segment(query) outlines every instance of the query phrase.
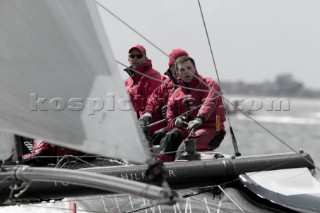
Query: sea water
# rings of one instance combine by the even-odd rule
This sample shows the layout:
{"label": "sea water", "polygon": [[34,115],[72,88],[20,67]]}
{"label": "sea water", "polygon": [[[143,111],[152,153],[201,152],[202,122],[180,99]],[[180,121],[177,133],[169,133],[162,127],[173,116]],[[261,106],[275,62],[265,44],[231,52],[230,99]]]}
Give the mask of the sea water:
{"label": "sea water", "polygon": [[[316,166],[320,169],[320,145],[319,141],[320,137],[320,100],[296,98],[288,98],[282,99],[283,103],[282,107],[276,106],[270,110],[270,99],[277,100],[280,98],[266,97],[252,97],[234,96],[225,96],[229,101],[242,100],[240,107],[245,110],[248,114],[242,114],[241,112],[230,114],[228,119],[225,123],[227,134],[221,145],[217,151],[229,154],[234,154],[231,137],[229,131],[230,124],[232,126],[238,145],[239,150],[242,156],[265,154],[293,152],[297,152],[301,149],[305,152],[310,154],[314,161]],[[0,207],[0,212],[11,213],[19,213],[32,211],[34,213],[40,213],[69,212],[68,207],[68,202],[66,199],[61,202],[25,205],[9,207]],[[77,212],[82,212],[80,207]]]}
{"label": "sea water", "polygon": [[[238,96],[232,96],[227,99],[232,100],[238,99],[243,101],[242,108],[247,114],[239,112],[229,115],[230,122],[226,121],[225,125],[228,133],[231,125],[237,140],[240,153],[244,156],[252,155],[288,152],[298,152],[300,149],[310,154],[313,159],[316,166],[320,168],[320,158],[319,154],[320,150],[320,100],[295,98],[284,98],[262,97],[257,98]],[[222,152],[231,154],[234,153],[230,134],[227,134],[224,140],[218,150]],[[275,104],[271,110],[269,101],[274,100],[274,104],[278,99],[282,101],[282,106]]]}

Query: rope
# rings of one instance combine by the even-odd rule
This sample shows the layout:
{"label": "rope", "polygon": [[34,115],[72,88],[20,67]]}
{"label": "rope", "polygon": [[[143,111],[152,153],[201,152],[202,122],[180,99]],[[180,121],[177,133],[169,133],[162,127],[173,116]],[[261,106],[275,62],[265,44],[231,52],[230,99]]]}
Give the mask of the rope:
{"label": "rope", "polygon": [[[168,85],[177,86],[176,84],[171,84],[173,83],[166,82],[163,80],[155,78],[151,76],[145,74],[134,69],[129,67],[123,63],[116,60],[117,63],[127,68],[136,73],[140,74],[140,75],[159,82],[164,83]],[[187,87],[180,85],[179,86],[179,87],[192,90],[197,91],[206,92],[210,92],[210,90],[197,89],[195,88]]]}
{"label": "rope", "polygon": [[[209,46],[212,59],[217,77],[219,85],[222,85],[221,84],[215,59],[213,52],[211,43],[210,41],[208,32],[201,6],[200,0],[198,0],[198,3],[201,14],[202,19],[206,34]],[[100,3],[96,2],[97,4],[125,25],[144,39],[161,52],[165,55],[168,56],[164,51],[157,46],[144,36],[138,32],[124,21],[117,16]],[[269,133],[279,141],[284,144],[292,150],[296,152],[296,153],[300,153],[294,149],[284,141],[278,137],[273,133],[265,127],[260,124],[260,123],[250,116],[248,115],[244,112],[240,110],[240,112],[252,120]],[[229,124],[231,127],[231,122],[228,113],[227,109],[226,112],[226,117]],[[231,101],[230,101],[225,97],[224,97],[222,92],[219,94],[222,95],[223,103],[226,99],[233,106],[234,106]],[[126,67],[129,67],[122,63],[118,61],[116,62]],[[312,165],[320,171],[319,167],[318,167],[313,164]],[[204,90],[204,92],[209,92],[209,90]],[[159,81],[159,79],[153,79],[158,81]],[[183,88],[187,88],[188,90],[188,87],[181,87]],[[138,73],[142,75],[144,74],[140,73]],[[162,83],[163,81],[160,80]]]}
{"label": "rope", "polygon": [[220,185],[218,185],[219,189],[234,203],[241,211],[242,212],[244,213],[244,210],[232,199]]}
{"label": "rope", "polygon": [[97,4],[106,11],[122,23],[145,40],[154,47],[162,53],[167,57],[169,57],[167,53],[160,48],[148,39],[136,30],[124,21],[121,19],[116,15],[100,3],[96,1],[96,5]]}
{"label": "rope", "polygon": [[[215,71],[217,77],[218,83],[220,86],[222,92],[222,87],[221,82],[219,76],[218,70],[216,65],[215,58],[213,52],[212,47],[208,33],[208,32],[203,14],[201,5],[200,0],[198,0],[198,3],[204,27],[206,35],[210,50],[212,60],[214,65]],[[230,135],[231,133],[232,143],[234,148],[235,156],[239,156],[241,155],[238,149],[237,142],[237,141],[234,134],[229,116],[228,110],[225,110],[226,117],[230,127]],[[222,94],[222,98],[223,104],[226,108],[226,105],[224,101],[223,93]]]}

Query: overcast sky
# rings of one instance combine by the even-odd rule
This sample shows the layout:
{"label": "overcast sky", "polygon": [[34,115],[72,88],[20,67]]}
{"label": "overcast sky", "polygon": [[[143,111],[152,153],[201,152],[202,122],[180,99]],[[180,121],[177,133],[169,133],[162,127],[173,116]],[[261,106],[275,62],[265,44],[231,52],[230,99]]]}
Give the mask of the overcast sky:
{"label": "overcast sky", "polygon": [[[200,0],[219,75],[221,81],[233,81],[256,82],[273,81],[277,75],[285,73],[292,73],[295,79],[304,83],[305,87],[312,89],[320,89],[320,0]],[[172,48],[181,48],[187,50],[195,60],[199,73],[217,79],[211,56],[209,47],[197,0],[97,0],[103,5],[169,55]],[[99,6],[98,6],[116,60],[127,64],[128,49],[135,44],[142,44],[147,50],[147,56],[152,60],[154,68],[162,73],[168,68],[168,58],[162,53]]]}

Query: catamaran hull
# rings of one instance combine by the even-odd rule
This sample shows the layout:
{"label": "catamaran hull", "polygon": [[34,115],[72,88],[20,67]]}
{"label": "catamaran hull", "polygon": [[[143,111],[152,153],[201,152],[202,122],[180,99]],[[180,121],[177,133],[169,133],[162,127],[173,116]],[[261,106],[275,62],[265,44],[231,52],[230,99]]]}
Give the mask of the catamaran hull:
{"label": "catamaran hull", "polygon": [[[230,158],[225,158],[206,160],[165,163],[165,167],[167,171],[167,180],[172,189],[178,190],[180,195],[196,191],[196,188],[217,185],[221,185],[236,191],[241,194],[245,191],[249,191],[239,179],[240,175],[252,172],[257,172],[271,170],[277,170],[295,168],[305,168],[314,169],[313,163],[311,158],[308,154],[302,153],[288,153],[286,154],[268,155]],[[45,200],[60,199],[67,197],[80,197],[92,195],[100,195],[115,194],[111,192],[60,182],[32,182],[28,189],[21,195],[17,198],[12,198],[5,203],[20,203],[37,202]],[[136,165],[130,165],[126,166],[96,167],[80,169],[86,172],[117,176],[125,179],[129,179],[139,181],[146,182],[146,175],[145,177],[146,166]],[[271,202],[267,205],[276,205],[276,208],[282,208],[264,198],[264,202]],[[202,198],[206,198],[212,196],[212,194],[205,193]],[[256,199],[259,197],[250,191],[252,197]],[[133,198],[126,198],[133,202]],[[118,201],[122,197],[118,195]],[[220,194],[222,190],[218,189],[219,193]],[[194,187],[194,191],[189,189]],[[112,195],[111,199],[116,198]],[[128,196],[135,196],[133,195],[125,195]]]}

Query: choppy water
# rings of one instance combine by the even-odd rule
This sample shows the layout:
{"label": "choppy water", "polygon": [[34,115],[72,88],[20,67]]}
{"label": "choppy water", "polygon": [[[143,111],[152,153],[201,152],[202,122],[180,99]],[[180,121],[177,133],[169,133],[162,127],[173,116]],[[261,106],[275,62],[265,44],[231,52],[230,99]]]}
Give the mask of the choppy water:
{"label": "choppy water", "polygon": [[[250,117],[281,139],[281,142],[262,128],[249,118],[241,113],[234,115],[229,115],[230,122],[238,142],[239,151],[244,155],[250,155],[276,153],[287,152],[291,152],[293,149],[297,151],[301,149],[309,153],[313,158],[315,163],[319,168],[320,164],[320,157],[318,153],[320,152],[320,100],[289,98],[289,108],[284,105],[280,109],[267,110],[267,106],[255,111],[250,108]],[[232,153],[233,151],[230,134],[228,134],[219,149],[221,152]],[[250,101],[245,101],[251,99],[248,97],[241,97],[248,106]],[[267,104],[267,98],[261,97],[261,103]],[[226,122],[227,130],[229,127],[228,121]],[[228,97],[231,101],[234,96]]]}
{"label": "choppy water", "polygon": [[[237,139],[239,150],[242,155],[251,155],[290,152],[293,150],[297,151],[301,149],[308,153],[312,156],[317,167],[320,167],[320,145],[319,141],[320,137],[320,100],[302,99],[292,98],[288,99],[290,107],[283,107],[283,109],[271,110],[267,107],[266,98],[261,98],[261,103],[265,104],[258,110],[251,110],[255,107],[249,109],[253,112],[250,115],[254,120],[278,137],[281,141],[278,140],[250,119],[240,113],[229,116],[230,121]],[[45,212],[49,213],[58,212],[69,212],[68,207],[68,203],[65,199],[63,202],[58,202],[54,204],[49,204],[7,207],[1,207],[0,212],[13,213],[17,213],[29,211],[36,213]],[[233,149],[230,134],[227,134],[225,139],[217,151],[229,154],[233,154]],[[243,103],[247,104],[247,108],[251,103],[248,97],[239,97],[234,96],[226,98],[231,99],[235,98],[244,99]],[[227,130],[229,127],[228,121],[226,122]],[[77,212],[81,212],[80,208]]]}

